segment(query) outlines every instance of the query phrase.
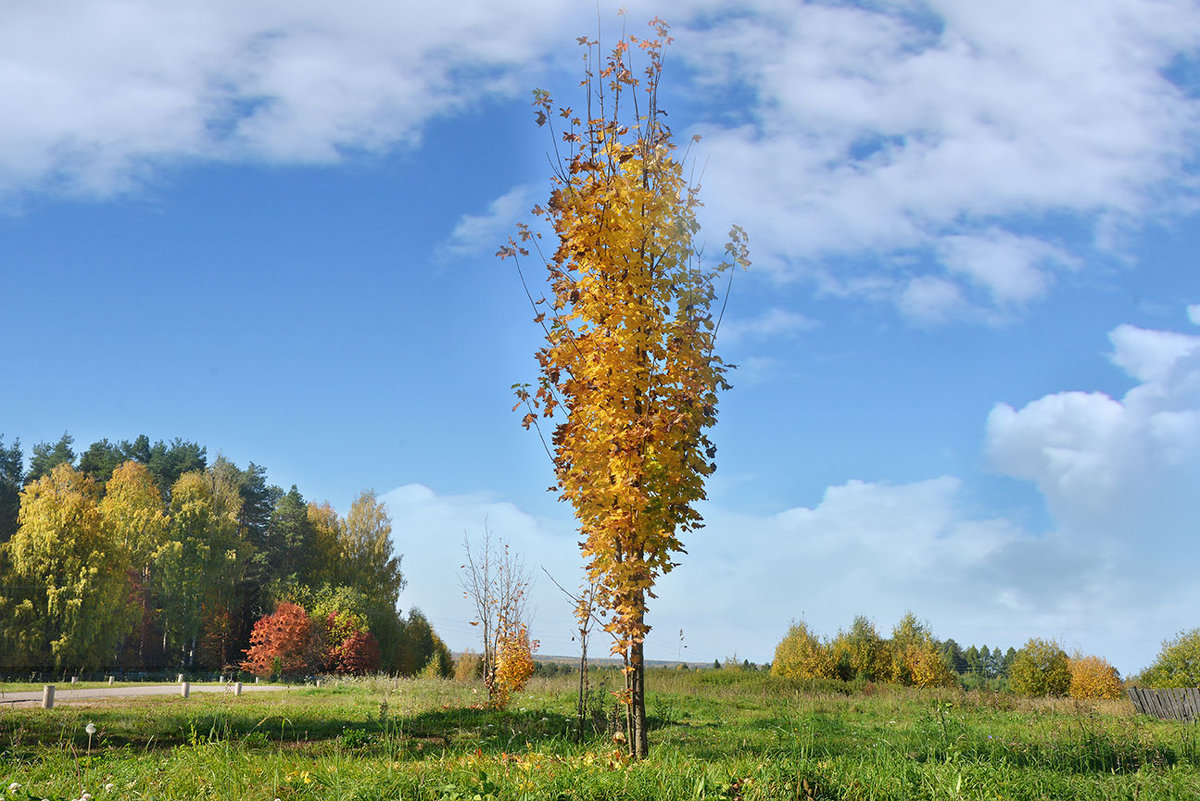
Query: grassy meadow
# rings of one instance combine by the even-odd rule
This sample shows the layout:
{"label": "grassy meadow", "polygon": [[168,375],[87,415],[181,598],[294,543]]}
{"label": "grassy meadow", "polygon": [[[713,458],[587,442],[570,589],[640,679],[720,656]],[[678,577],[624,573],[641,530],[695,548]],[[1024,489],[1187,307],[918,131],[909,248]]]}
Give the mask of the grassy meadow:
{"label": "grassy meadow", "polygon": [[[359,801],[454,799],[1155,799],[1200,797],[1200,753],[1196,726],[1137,717],[1126,701],[1084,703],[962,691],[927,691],[865,684],[807,683],[727,669],[691,672],[657,669],[647,672],[652,756],[640,763],[626,762],[607,721],[615,707],[604,690],[592,694],[589,724],[581,743],[575,729],[575,677],[535,678],[505,712],[484,709],[482,688],[446,680],[381,678],[343,681],[281,693],[156,698],[63,705],[51,710],[0,708],[0,797],[22,799],[156,799],[343,799]],[[615,689],[619,673],[601,670],[600,682]]]}

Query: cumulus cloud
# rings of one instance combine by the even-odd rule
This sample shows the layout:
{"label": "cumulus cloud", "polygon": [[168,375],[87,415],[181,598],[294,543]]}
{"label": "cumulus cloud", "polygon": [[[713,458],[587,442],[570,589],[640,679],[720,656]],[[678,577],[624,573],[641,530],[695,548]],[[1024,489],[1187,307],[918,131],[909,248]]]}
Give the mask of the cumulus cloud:
{"label": "cumulus cloud", "polygon": [[[986,420],[985,457],[996,472],[1037,485],[1053,520],[1047,531],[1031,531],[1003,517],[980,510],[980,500],[961,477],[945,476],[904,484],[856,480],[827,488],[818,502],[755,515],[709,503],[702,507],[706,527],[690,536],[678,568],[659,581],[648,621],[655,627],[646,646],[650,658],[707,661],[737,653],[744,658],[767,660],[790,619],[804,617],[817,630],[831,636],[862,612],[887,630],[907,609],[929,619],[938,635],[969,642],[1018,647],[1030,636],[1056,637],[1069,648],[1106,655],[1126,674],[1148,664],[1164,636],[1193,625],[1200,594],[1192,572],[1200,553],[1194,530],[1200,507],[1200,337],[1121,326],[1111,333],[1111,361],[1136,382],[1120,399],[1096,392],[1064,391],[1037,399],[1020,408],[998,403]],[[401,601],[429,612],[455,648],[472,644],[468,607],[456,587],[462,534],[481,532],[484,519],[534,565],[544,565],[563,583],[573,587],[580,570],[575,527],[565,506],[562,518],[542,519],[487,495],[444,496],[422,486],[408,486],[384,496],[397,522],[397,550],[413,553],[404,563],[411,582]],[[550,653],[574,653],[570,608],[545,579],[535,588],[538,632]]]}
{"label": "cumulus cloud", "polygon": [[1070,550],[1104,555],[1111,572],[1107,607],[1091,610],[1096,619],[1108,614],[1153,619],[1160,639],[1177,629],[1196,625],[1187,606],[1199,600],[1189,568],[1200,555],[1193,524],[1200,514],[1200,502],[1194,490],[1200,477],[1200,337],[1122,325],[1109,334],[1113,347],[1110,359],[1137,383],[1119,399],[1099,392],[1064,391],[1034,400],[1019,409],[999,403],[987,418],[985,451],[994,470],[1036,484],[1058,526],[1058,536]]}
{"label": "cumulus cloud", "polygon": [[104,195],[129,187],[159,163],[203,159],[258,159],[294,163],[330,162],[352,152],[373,151],[416,140],[430,117],[454,111],[490,94],[524,91],[548,39],[555,40],[564,15],[560,4],[539,0],[500,5],[470,0],[435,9],[366,0],[343,6],[317,2],[179,0],[168,4],[138,0],[60,6],[32,3],[5,3],[0,16],[0,105],[7,111],[0,139],[0,193],[48,189]]}
{"label": "cumulus cloud", "polygon": [[[953,0],[875,4],[682,1],[672,11],[677,51],[687,63],[672,90],[692,93],[701,117],[695,127],[704,134],[706,222],[745,221],[752,232],[756,264],[783,278],[806,276],[827,292],[890,303],[922,326],[968,319],[994,321],[1047,293],[1064,270],[1076,268],[1092,250],[1110,247],[1110,234],[1182,205],[1193,188],[1200,95],[1172,82],[1200,45],[1200,9],[1168,0],[1078,0],[1051,4],[1030,0],[998,4]],[[0,136],[0,198],[46,190],[104,196],[141,184],[161,165],[224,159],[316,164],[417,143],[429,119],[463,111],[483,99],[525,93],[545,64],[562,62],[564,76],[576,74],[574,35],[595,29],[587,9],[544,0],[500,4],[467,0],[433,10],[371,0],[350,3],[115,0],[72,6],[69,14],[52,4],[8,3],[0,11],[0,103],[7,112]],[[464,218],[442,255],[462,250],[499,210]],[[1086,234],[1061,243],[1045,232],[1061,221]],[[654,10],[638,0],[627,18],[635,30]]]}
{"label": "cumulus cloud", "polygon": [[1120,399],[1096,392],[1064,391],[1037,399],[1018,410],[1007,404],[998,404],[987,418],[986,452],[994,468],[1008,475],[1035,482],[1056,518],[1067,528],[1128,535],[1134,531],[1113,531],[1114,526],[1135,526],[1141,521],[1170,524],[1161,513],[1145,516],[1155,507],[1175,509],[1190,493],[1179,494],[1200,463],[1200,337],[1123,325],[1111,332],[1111,361],[1139,382]]}
{"label": "cumulus cloud", "polygon": [[[994,5],[958,0],[867,5],[846,3],[757,4],[758,13],[728,15],[683,47],[708,90],[725,89],[755,100],[742,115],[703,126],[711,161],[705,179],[714,217],[749,220],[758,262],[785,277],[811,276],[827,291],[852,292],[864,272],[890,276],[890,281],[870,283],[866,297],[891,301],[920,322],[953,319],[961,301],[996,310],[1038,299],[1064,267],[1071,267],[1115,225],[1134,225],[1182,200],[1192,188],[1185,165],[1194,158],[1200,98],[1171,82],[1172,67],[1195,52],[1200,39],[1200,12],[1190,5],[1154,0],[1107,0],[1048,4],[1030,0]],[[1093,242],[1058,243],[1030,224],[1052,217],[1093,232]]]}

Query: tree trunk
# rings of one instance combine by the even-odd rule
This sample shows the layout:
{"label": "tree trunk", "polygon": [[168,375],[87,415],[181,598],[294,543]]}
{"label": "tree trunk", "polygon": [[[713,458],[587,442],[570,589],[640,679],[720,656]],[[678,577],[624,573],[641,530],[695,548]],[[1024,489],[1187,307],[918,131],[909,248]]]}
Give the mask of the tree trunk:
{"label": "tree trunk", "polygon": [[645,705],[644,664],[643,642],[639,639],[631,646],[630,673],[630,719],[632,724],[628,733],[629,739],[630,756],[635,759],[644,759],[648,754],[648,740]]}
{"label": "tree trunk", "polygon": [[581,642],[580,679],[577,713],[578,717],[578,740],[581,744],[584,740],[585,715],[587,708],[588,672],[587,655],[587,629],[580,628]]}

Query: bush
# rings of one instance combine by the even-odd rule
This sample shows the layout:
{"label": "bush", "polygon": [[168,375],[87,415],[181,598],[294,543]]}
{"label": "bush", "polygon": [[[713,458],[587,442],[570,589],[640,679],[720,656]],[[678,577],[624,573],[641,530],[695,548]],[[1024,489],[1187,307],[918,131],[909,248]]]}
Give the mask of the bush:
{"label": "bush", "polygon": [[858,615],[854,620],[848,632],[839,632],[831,647],[833,659],[837,667],[838,674],[843,680],[860,679],[868,681],[885,681],[892,676],[891,654],[887,643],[879,634],[874,624],[864,616]]}
{"label": "bush", "polygon": [[953,687],[959,682],[928,627],[918,621],[913,613],[907,612],[894,629],[890,643],[890,680],[911,686],[924,687]]}
{"label": "bush", "polygon": [[516,630],[500,636],[497,646],[496,671],[488,702],[495,708],[502,709],[506,707],[512,694],[521,690],[533,674],[536,668],[532,654],[538,643],[529,639],[527,627],[521,623]]}
{"label": "bush", "polygon": [[470,650],[465,650],[454,663],[454,680],[461,682],[468,682],[482,678],[483,663],[482,656]]}
{"label": "bush", "polygon": [[792,623],[783,639],[777,646],[771,668],[771,675],[797,679],[832,679],[837,677],[836,667],[829,647],[808,630],[804,621]]}
{"label": "bush", "polygon": [[308,672],[315,662],[315,652],[310,619],[304,608],[295,604],[284,602],[279,605],[274,614],[264,616],[255,623],[251,634],[250,647],[246,652],[246,660],[241,663],[241,668],[258,676],[268,677],[277,673],[281,675],[296,675]]}
{"label": "bush", "polygon": [[1075,657],[1070,660],[1070,697],[1078,699],[1117,699],[1122,696],[1123,686],[1117,670],[1103,658],[1096,656]]}
{"label": "bush", "polygon": [[1147,687],[1164,688],[1200,687],[1200,629],[1193,629],[1186,632],[1180,632],[1175,639],[1165,641],[1157,658],[1141,675],[1141,680]]}
{"label": "bush", "polygon": [[360,675],[377,672],[381,665],[381,650],[373,634],[366,631],[356,631],[329,651],[328,665],[334,672]]}
{"label": "bush", "polygon": [[1071,685],[1070,659],[1056,642],[1034,638],[1029,640],[1017,654],[1010,668],[1010,687],[1016,693],[1028,696],[1066,696]]}

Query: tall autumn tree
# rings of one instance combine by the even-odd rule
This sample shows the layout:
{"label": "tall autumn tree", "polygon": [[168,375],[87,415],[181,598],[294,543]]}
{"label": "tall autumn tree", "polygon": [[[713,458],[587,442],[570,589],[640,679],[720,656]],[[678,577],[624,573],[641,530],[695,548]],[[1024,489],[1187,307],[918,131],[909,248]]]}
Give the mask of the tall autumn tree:
{"label": "tall autumn tree", "polygon": [[[723,362],[714,354],[716,278],[735,264],[749,265],[744,234],[735,226],[725,250],[726,260],[714,268],[702,265],[697,246],[698,187],[688,181],[658,100],[664,46],[670,43],[665,23],[654,19],[654,39],[623,38],[601,63],[598,42],[580,38],[586,49],[584,112],[557,109],[566,126],[560,136],[569,155],[558,163],[548,204],[532,210],[553,227],[559,243],[546,260],[550,299],[529,297],[548,344],[536,353],[541,375],[535,390],[518,385],[518,400],[527,406],[526,427],[540,415],[557,420],[552,439],[554,467],[561,499],[571,502],[581,527],[581,548],[599,602],[613,612],[607,625],[625,665],[629,755],[642,758],[648,752],[643,658],[646,606],[656,579],[673,568],[683,546],[679,536],[703,525],[695,503],[705,498],[704,479],[715,470],[715,449],[704,432],[716,423],[717,391],[728,387]],[[532,246],[541,254],[538,234],[523,226],[499,255],[521,259]],[[534,92],[538,124],[549,123],[554,112],[548,93]],[[643,77],[637,77],[630,57],[635,46],[647,61]]]}
{"label": "tall autumn tree", "polygon": [[69,462],[60,462],[26,487],[21,496],[20,527],[8,545],[15,579],[29,590],[15,616],[25,621],[30,661],[50,660],[56,669],[94,668],[113,663],[118,646],[136,621],[136,611],[127,604],[129,553],[103,522],[99,505],[99,490],[92,479],[74,469]]}
{"label": "tall autumn tree", "polygon": [[401,556],[395,555],[391,538],[392,523],[385,504],[379,500],[374,490],[364,490],[352,504],[341,528],[341,568],[344,574],[341,583],[360,588],[363,592],[374,595],[394,609],[406,583],[401,570]]}
{"label": "tall autumn tree", "polygon": [[167,540],[156,554],[154,568],[156,594],[161,605],[165,649],[184,665],[193,666],[202,634],[208,619],[232,597],[244,565],[243,543],[239,533],[236,515],[238,510],[229,505],[230,493],[221,491],[210,475],[200,471],[190,471],[180,476],[171,489],[171,525]]}
{"label": "tall autumn tree", "polygon": [[132,566],[138,573],[145,573],[155,553],[162,544],[169,524],[164,508],[161,495],[150,472],[144,464],[129,460],[116,467],[107,481],[104,498],[100,503],[101,515],[111,534],[130,555]]}
{"label": "tall autumn tree", "polygon": [[126,644],[126,653],[135,656],[138,664],[143,664],[152,644],[150,638],[156,616],[150,599],[152,563],[155,555],[165,542],[170,521],[165,513],[161,496],[153,476],[144,464],[128,459],[113,470],[106,484],[105,496],[100,502],[101,518],[108,534],[129,556],[129,607],[136,620],[133,636]]}

